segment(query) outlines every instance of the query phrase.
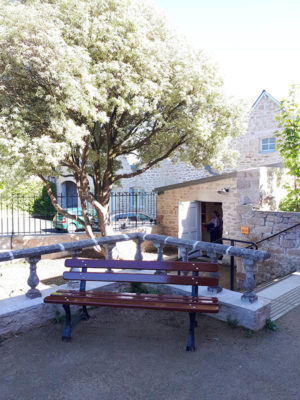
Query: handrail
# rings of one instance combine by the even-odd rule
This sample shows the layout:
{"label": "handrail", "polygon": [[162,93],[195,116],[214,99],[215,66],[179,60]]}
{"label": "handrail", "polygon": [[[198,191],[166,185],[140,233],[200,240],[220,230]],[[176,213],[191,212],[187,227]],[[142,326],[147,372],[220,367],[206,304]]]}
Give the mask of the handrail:
{"label": "handrail", "polygon": [[280,234],[292,229],[300,225],[300,223],[298,223],[288,228],[274,234],[255,243],[258,244],[259,244],[267,240],[272,239],[272,238],[277,236],[280,235]]}

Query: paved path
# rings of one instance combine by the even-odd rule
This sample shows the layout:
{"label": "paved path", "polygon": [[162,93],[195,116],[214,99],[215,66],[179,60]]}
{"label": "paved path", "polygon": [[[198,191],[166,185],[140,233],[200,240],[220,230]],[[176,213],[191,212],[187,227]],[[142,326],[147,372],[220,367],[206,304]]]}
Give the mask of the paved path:
{"label": "paved path", "polygon": [[245,332],[242,328],[231,329],[224,322],[201,316],[196,334],[197,351],[193,353],[184,352],[187,335],[187,316],[183,313],[110,309],[92,310],[93,317],[90,321],[81,323],[74,329],[72,343],[63,343],[60,339],[62,326],[52,324],[4,341],[0,347],[0,398],[4,400],[75,400],[79,399],[92,400],[188,400],[192,399],[211,400],[300,400],[300,387],[299,383],[300,369],[299,357],[300,353],[299,331],[300,323],[300,306],[278,320],[280,330],[270,333],[262,331],[249,338],[245,337]]}
{"label": "paved path", "polygon": [[291,310],[300,305],[300,272],[294,272],[285,278],[260,291],[257,293],[259,297],[264,300],[271,300],[271,319],[276,320]]}

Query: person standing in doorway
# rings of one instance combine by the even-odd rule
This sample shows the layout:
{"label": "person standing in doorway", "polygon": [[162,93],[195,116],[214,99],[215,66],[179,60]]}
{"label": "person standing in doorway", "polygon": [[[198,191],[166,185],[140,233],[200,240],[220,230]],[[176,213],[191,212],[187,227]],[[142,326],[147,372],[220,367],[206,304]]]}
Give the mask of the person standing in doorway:
{"label": "person standing in doorway", "polygon": [[205,225],[207,229],[210,234],[210,242],[215,242],[220,238],[221,230],[221,219],[219,214],[218,211],[213,211],[212,215],[212,219],[206,224]]}

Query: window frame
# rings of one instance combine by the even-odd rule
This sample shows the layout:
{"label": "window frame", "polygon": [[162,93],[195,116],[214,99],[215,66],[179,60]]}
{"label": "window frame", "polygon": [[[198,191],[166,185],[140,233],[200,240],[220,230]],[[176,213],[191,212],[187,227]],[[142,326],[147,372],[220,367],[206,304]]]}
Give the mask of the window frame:
{"label": "window frame", "polygon": [[[262,138],[260,142],[260,153],[271,153],[276,152],[276,138],[274,137],[264,137],[266,138]],[[265,149],[263,148],[266,147]]]}

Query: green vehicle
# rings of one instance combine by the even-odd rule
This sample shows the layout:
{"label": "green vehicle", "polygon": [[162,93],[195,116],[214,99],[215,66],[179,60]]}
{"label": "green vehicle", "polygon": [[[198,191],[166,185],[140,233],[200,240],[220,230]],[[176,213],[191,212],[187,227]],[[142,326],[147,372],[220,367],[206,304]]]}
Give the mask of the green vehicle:
{"label": "green vehicle", "polygon": [[[57,213],[56,213],[53,219],[53,227],[57,230],[65,230],[69,233],[73,233],[76,231],[80,230],[84,230],[84,226],[75,220],[70,219],[61,214]],[[92,228],[94,229],[98,229],[97,216],[96,211],[93,209],[88,209],[88,214],[92,223]],[[80,217],[82,216],[82,209],[80,208],[69,208],[65,210],[70,214],[73,215]]]}

